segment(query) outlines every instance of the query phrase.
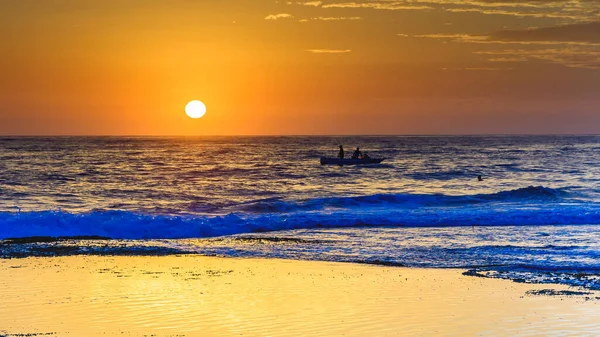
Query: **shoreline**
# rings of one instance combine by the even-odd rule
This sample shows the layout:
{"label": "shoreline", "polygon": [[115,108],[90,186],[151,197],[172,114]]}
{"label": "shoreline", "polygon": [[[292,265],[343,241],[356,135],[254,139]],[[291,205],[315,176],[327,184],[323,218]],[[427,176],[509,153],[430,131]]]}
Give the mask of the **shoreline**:
{"label": "shoreline", "polygon": [[[563,285],[589,290],[600,290],[600,278],[593,266],[586,258],[597,240],[586,227],[558,226],[544,226],[537,230],[527,227],[528,233],[522,234],[527,229],[499,227],[471,230],[465,227],[449,228],[444,227],[410,228],[379,227],[378,231],[366,227],[362,229],[373,231],[385,249],[371,245],[364,249],[352,248],[337,255],[336,250],[347,246],[337,244],[341,238],[353,241],[350,246],[357,247],[364,244],[364,240],[354,240],[354,228],[320,232],[316,238],[308,231],[290,231],[246,234],[211,238],[189,239],[157,239],[149,240],[115,239],[99,236],[71,236],[61,237],[41,236],[0,240],[0,259],[39,257],[97,256],[113,257],[124,256],[164,256],[191,255],[230,258],[257,258],[349,263],[387,267],[433,268],[438,269],[461,269],[466,276],[511,280],[515,282],[536,284]],[[572,246],[558,245],[547,242],[546,238],[563,229],[568,229],[573,241]],[[556,263],[549,265],[547,261],[537,259],[538,250],[546,250],[544,254]],[[405,243],[401,248],[390,238],[390,234]],[[435,239],[424,245],[418,240],[422,236]],[[427,253],[412,254],[411,248],[427,249]],[[512,233],[528,239],[514,242]],[[390,248],[391,254],[376,253]],[[447,248],[454,252],[448,256]],[[471,242],[466,247],[462,241]],[[531,236],[538,239],[528,241]]]}
{"label": "shoreline", "polygon": [[586,291],[582,295],[574,288],[562,285],[517,283],[509,280],[464,276],[464,269],[396,267],[340,262],[330,262],[261,258],[215,257],[195,255],[143,256],[79,256],[9,259],[0,259],[0,299],[5,305],[0,308],[0,337],[18,334],[95,335],[216,336],[347,335],[351,336],[380,335],[458,336],[475,335],[537,335],[559,331],[590,337],[600,329],[600,291]]}

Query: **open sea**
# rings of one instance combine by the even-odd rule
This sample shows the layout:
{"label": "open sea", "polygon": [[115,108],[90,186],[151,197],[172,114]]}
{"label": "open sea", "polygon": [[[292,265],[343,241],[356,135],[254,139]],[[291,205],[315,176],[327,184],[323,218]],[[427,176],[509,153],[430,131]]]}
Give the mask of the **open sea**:
{"label": "open sea", "polygon": [[[0,244],[0,256],[8,257],[36,256],[61,253],[108,254],[151,252],[159,254],[194,253],[210,255],[265,257],[352,262],[421,267],[466,268],[471,275],[506,278],[524,282],[560,283],[600,290],[600,136],[362,137],[200,137],[196,138],[36,137],[0,138],[0,239],[40,236],[99,236],[111,239],[17,244]],[[336,157],[338,144],[343,144],[348,156],[357,145],[372,157],[385,157],[383,164],[370,166],[320,166],[320,156]],[[70,248],[52,251],[49,247]]]}

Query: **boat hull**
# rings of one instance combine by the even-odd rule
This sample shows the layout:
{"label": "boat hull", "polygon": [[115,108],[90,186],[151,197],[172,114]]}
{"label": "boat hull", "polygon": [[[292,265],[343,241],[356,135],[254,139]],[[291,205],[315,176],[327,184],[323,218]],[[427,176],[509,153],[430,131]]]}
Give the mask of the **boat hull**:
{"label": "boat hull", "polygon": [[361,165],[378,164],[382,162],[385,158],[380,158],[358,159],[345,159],[335,158],[321,157],[320,161],[321,165],[341,165],[339,166],[348,165]]}

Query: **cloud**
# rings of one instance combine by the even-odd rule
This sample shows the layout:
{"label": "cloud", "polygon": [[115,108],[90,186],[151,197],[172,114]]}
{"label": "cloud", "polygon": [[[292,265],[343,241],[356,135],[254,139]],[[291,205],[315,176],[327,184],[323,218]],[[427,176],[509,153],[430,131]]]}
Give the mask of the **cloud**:
{"label": "cloud", "polygon": [[572,68],[580,68],[600,70],[600,50],[593,48],[572,47],[570,48],[519,49],[512,49],[497,51],[484,51],[476,52],[476,54],[494,57],[502,57],[542,61],[561,65]]}
{"label": "cloud", "polygon": [[464,70],[471,71],[496,71],[509,70],[513,70],[513,68],[506,68],[488,67],[466,67],[468,68],[464,68]]}
{"label": "cloud", "polygon": [[415,5],[411,2],[397,1],[379,1],[377,2],[356,2],[334,3],[322,5],[321,8],[366,8],[382,10],[429,10],[434,8],[429,6],[423,5]]}
{"label": "cloud", "polygon": [[467,5],[483,7],[498,7],[513,8],[517,7],[526,8],[561,8],[565,6],[565,3],[572,3],[575,1],[569,0],[530,0],[528,1],[518,0],[457,0],[453,1],[443,0],[424,0],[419,2],[447,4],[450,3],[457,5]]}
{"label": "cloud", "polygon": [[348,53],[352,51],[353,50],[345,49],[346,50],[338,49],[310,49],[305,51],[318,54],[335,54]]}
{"label": "cloud", "polygon": [[363,18],[359,17],[314,17],[316,18],[311,18],[311,20],[326,21],[332,21],[351,20],[360,20]]}
{"label": "cloud", "polygon": [[309,6],[318,7],[320,6],[324,3],[321,1],[307,1],[309,2],[297,3],[305,6]]}
{"label": "cloud", "polygon": [[500,15],[521,17],[544,18],[551,18],[578,21],[588,21],[597,19],[600,11],[600,2],[596,0],[527,0],[523,1],[517,0],[416,0],[420,3],[433,4],[438,4],[440,8],[448,12],[461,13],[469,12],[487,15]]}
{"label": "cloud", "polygon": [[442,70],[447,71],[499,71],[514,70],[514,68],[493,67],[468,67],[464,68],[441,68]]}
{"label": "cloud", "polygon": [[600,69],[600,22],[574,24],[517,30],[503,30],[484,35],[456,34],[435,34],[417,35],[413,37],[422,38],[441,39],[460,43],[510,45],[516,45],[527,46],[527,49],[508,49],[492,51],[479,51],[474,54],[484,55],[488,57],[487,62],[512,62],[541,61],[573,68]]}
{"label": "cloud", "polygon": [[499,15],[521,17],[561,19],[571,21],[592,21],[600,17],[600,1],[596,0],[473,0],[368,0],[366,1],[349,1],[345,2],[327,1],[287,2],[290,4],[295,4],[318,7],[326,9],[333,8],[369,9],[382,10],[435,10],[456,13],[476,13],[486,15]]}
{"label": "cloud", "polygon": [[422,34],[420,35],[413,35],[413,37],[420,38],[435,39],[448,40],[452,42],[469,43],[487,43],[489,38],[487,35],[481,35],[459,34]]}
{"label": "cloud", "polygon": [[577,15],[576,13],[551,12],[537,11],[513,11],[501,9],[496,9],[480,8],[474,7],[476,8],[452,8],[444,9],[448,12],[461,13],[468,12],[484,14],[489,15],[500,15],[522,17],[547,18],[551,18],[570,19],[575,20],[582,19],[581,15]]}
{"label": "cloud", "polygon": [[303,23],[305,23],[311,21],[353,21],[362,20],[362,17],[315,17],[311,18],[304,18],[299,20],[298,22]]}
{"label": "cloud", "polygon": [[293,18],[293,15],[285,13],[282,13],[278,14],[272,14],[265,17],[265,20],[276,20],[285,19],[289,19]]}
{"label": "cloud", "polygon": [[415,35],[412,37],[448,40],[452,42],[465,43],[494,44],[510,44],[533,45],[563,45],[586,46],[600,46],[600,22],[576,24],[538,28],[534,28],[519,30],[506,30],[498,31],[485,35],[457,34],[429,34]]}
{"label": "cloud", "polygon": [[525,57],[515,57],[509,56],[511,57],[501,57],[491,58],[487,60],[490,62],[502,62],[506,63],[511,62],[525,62],[529,60]]}
{"label": "cloud", "polygon": [[577,42],[592,42],[590,43],[600,42],[600,22],[575,24],[520,30],[508,30],[498,31],[491,34],[488,39],[498,41],[544,41]]}

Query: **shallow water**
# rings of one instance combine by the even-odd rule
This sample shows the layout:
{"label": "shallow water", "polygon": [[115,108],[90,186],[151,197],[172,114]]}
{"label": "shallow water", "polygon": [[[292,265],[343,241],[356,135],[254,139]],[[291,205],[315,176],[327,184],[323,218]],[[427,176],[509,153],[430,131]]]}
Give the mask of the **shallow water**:
{"label": "shallow water", "polygon": [[517,280],[532,283],[560,283],[600,290],[600,228],[596,226],[522,226],[468,227],[455,227],[415,228],[381,227],[300,230],[238,235],[213,239],[186,239],[169,241],[168,246],[186,251],[208,255],[251,257],[271,257],[293,259],[334,261],[415,267],[460,268],[468,269],[479,275]]}

